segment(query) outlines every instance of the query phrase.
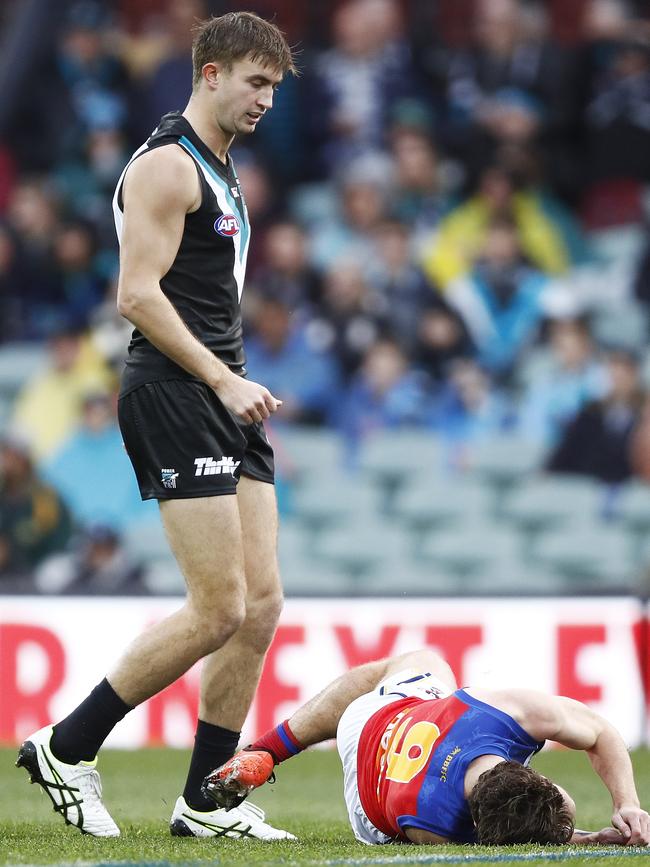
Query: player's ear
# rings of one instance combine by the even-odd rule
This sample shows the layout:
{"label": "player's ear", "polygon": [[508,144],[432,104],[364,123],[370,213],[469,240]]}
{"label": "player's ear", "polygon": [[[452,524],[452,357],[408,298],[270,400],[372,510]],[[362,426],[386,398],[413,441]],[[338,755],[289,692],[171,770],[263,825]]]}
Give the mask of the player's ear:
{"label": "player's ear", "polygon": [[222,67],[217,63],[211,62],[205,64],[202,68],[202,75],[209,87],[213,89],[218,86],[220,73],[222,72]]}

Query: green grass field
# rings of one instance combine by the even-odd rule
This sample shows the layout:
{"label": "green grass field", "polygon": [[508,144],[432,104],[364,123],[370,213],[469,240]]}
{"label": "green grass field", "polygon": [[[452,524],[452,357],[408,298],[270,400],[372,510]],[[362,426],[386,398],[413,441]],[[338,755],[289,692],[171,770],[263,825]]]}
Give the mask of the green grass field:
{"label": "green grass field", "polygon": [[[100,764],[106,804],[122,830],[122,837],[114,841],[87,837],[68,827],[52,811],[49,799],[35,786],[28,785],[26,771],[14,769],[15,750],[0,750],[0,864],[50,864],[101,865],[110,863],[164,865],[171,863],[225,865],[347,865],[459,863],[484,864],[504,862],[544,864],[557,860],[569,865],[650,865],[650,854],[622,849],[579,851],[570,847],[540,850],[530,846],[496,849],[456,846],[434,847],[397,846],[369,848],[355,842],[347,823],[341,791],[341,776],[335,752],[311,751],[281,767],[277,784],[263,788],[253,800],[266,810],[270,822],[295,833],[299,841],[268,843],[250,841],[171,838],[167,825],[174,802],[182,787],[188,756],[185,751],[151,750],[138,752],[104,751]],[[578,827],[604,827],[609,821],[609,797],[590,769],[585,755],[562,752],[543,754],[534,765],[566,787],[578,803]],[[650,804],[650,753],[644,751],[633,754],[641,799]]]}

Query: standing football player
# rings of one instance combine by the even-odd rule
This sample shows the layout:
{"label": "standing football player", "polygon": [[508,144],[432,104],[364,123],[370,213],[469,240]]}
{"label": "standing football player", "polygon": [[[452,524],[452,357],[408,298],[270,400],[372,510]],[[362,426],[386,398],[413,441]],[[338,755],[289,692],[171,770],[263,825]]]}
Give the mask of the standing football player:
{"label": "standing football player", "polygon": [[262,811],[247,805],[226,815],[201,793],[202,777],[233,754],[261,673],[264,656],[274,634],[283,601],[276,557],[277,520],[273,454],[262,424],[281,404],[264,386],[246,379],[240,308],[250,231],[244,198],[229,151],[235,136],[251,134],[273,103],[273,93],[286,73],[296,73],[291,51],[278,27],[253,14],[238,11],[199,24],[193,44],[193,90],[185,111],[166,114],[145,144],[133,155],[119,182],[114,199],[115,222],[121,245],[118,307],[134,327],[119,400],[119,423],[143,499],[157,498],[167,538],[187,584],[186,602],[176,613],[140,634],[100,684],[65,719],[30,736],[22,745],[18,761],[45,790],[65,820],[92,836],[118,836],[120,831],[102,803],[95,755],[112,729],[132,709],[159,692],[203,658],[198,724],[188,778],[171,817],[171,833],[186,836],[242,836],[276,840],[292,836],[266,825]]}

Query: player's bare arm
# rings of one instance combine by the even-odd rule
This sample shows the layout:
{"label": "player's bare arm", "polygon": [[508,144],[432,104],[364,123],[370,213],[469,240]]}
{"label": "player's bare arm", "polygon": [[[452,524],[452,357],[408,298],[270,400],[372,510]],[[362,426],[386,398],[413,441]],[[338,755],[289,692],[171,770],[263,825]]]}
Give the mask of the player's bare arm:
{"label": "player's bare arm", "polygon": [[646,811],[641,809],[634,781],[632,764],[625,743],[615,727],[597,713],[580,702],[565,697],[551,696],[529,690],[512,690],[519,702],[522,725],[534,737],[540,740],[551,740],[569,748],[586,752],[594,769],[607,788],[612,798],[613,811],[612,820],[613,829],[605,829],[596,833],[597,839],[587,840],[582,832],[576,832],[574,842],[619,842],[629,845],[650,845],[650,817]]}
{"label": "player's bare arm", "polygon": [[194,162],[175,145],[156,149],[136,159],[128,170],[123,187],[124,213],[118,292],[118,309],[152,344],[191,374],[203,380],[215,390],[225,406],[246,423],[262,421],[278,408],[279,402],[260,384],[248,381],[235,374],[191,333],[161,289],[160,280],[171,267],[179,248],[186,216],[200,206],[200,187]]}

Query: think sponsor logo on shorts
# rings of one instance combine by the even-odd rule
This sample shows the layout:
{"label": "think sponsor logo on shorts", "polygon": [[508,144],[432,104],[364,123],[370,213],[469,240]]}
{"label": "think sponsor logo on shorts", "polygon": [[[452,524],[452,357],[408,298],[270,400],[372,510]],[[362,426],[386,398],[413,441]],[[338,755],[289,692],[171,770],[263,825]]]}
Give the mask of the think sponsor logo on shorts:
{"label": "think sponsor logo on shorts", "polygon": [[240,230],[239,219],[233,214],[223,214],[214,222],[214,228],[216,232],[222,236],[229,237],[237,235]]}
{"label": "think sponsor logo on shorts", "polygon": [[194,460],[195,468],[196,466],[195,476],[209,475],[228,474],[234,476],[235,471],[239,465],[240,461],[235,462],[233,457],[229,456],[225,456],[216,461],[213,457],[201,457]]}
{"label": "think sponsor logo on shorts", "polygon": [[174,489],[176,488],[176,479],[178,478],[179,474],[175,469],[171,468],[161,468],[161,479],[162,483],[165,488]]}

